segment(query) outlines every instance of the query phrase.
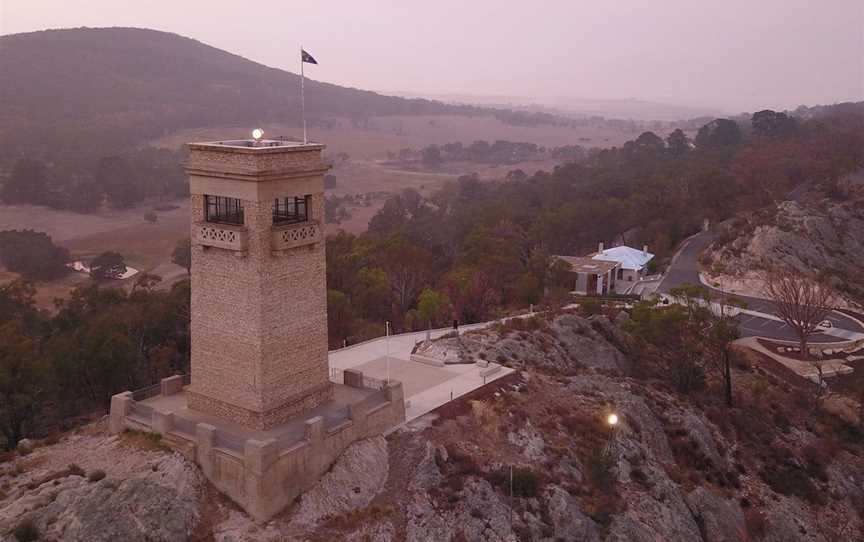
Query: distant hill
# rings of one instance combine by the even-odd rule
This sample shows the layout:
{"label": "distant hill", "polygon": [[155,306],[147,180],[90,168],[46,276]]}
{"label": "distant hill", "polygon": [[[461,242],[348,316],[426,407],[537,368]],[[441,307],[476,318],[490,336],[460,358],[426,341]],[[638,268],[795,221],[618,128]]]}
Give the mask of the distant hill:
{"label": "distant hill", "polygon": [[[261,121],[293,121],[299,117],[299,75],[269,67],[176,34],[137,28],[79,28],[0,36],[0,151],[7,159],[23,153],[34,155],[50,146],[54,156],[58,150],[67,155],[97,146],[104,151],[133,144],[183,128],[239,124],[249,126]],[[369,115],[467,113],[478,111],[474,107],[448,105],[428,100],[391,97],[367,91],[307,80],[307,117],[363,117]]]}

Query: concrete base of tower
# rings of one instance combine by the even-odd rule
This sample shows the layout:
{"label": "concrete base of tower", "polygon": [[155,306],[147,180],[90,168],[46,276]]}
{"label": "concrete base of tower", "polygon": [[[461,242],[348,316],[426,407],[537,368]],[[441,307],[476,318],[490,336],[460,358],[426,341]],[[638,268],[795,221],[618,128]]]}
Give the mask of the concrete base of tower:
{"label": "concrete base of tower", "polygon": [[346,448],[355,441],[386,433],[405,421],[405,401],[401,383],[392,381],[370,388],[361,387],[372,382],[357,371],[346,371],[345,384],[332,384],[330,399],[311,410],[303,412],[267,429],[256,429],[191,407],[198,398],[186,388],[179,391],[163,386],[162,394],[138,401],[130,391],[112,396],[109,429],[116,433],[129,428],[162,434],[162,442],[181,452],[199,465],[203,473],[215,486],[260,522],[269,520],[305,491],[312,487]]}
{"label": "concrete base of tower", "polygon": [[258,430],[268,430],[286,423],[301,413],[311,411],[327,403],[333,399],[334,393],[333,383],[328,382],[311,389],[305,390],[303,394],[290,398],[278,407],[265,411],[255,411],[244,408],[195,391],[194,385],[186,390],[188,408]]}

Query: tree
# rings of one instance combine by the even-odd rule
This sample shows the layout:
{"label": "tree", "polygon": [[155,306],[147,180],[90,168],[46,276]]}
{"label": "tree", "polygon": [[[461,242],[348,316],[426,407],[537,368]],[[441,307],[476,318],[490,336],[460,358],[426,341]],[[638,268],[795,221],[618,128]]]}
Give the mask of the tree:
{"label": "tree", "polygon": [[723,292],[717,292],[703,286],[686,284],[681,286],[677,291],[685,291],[689,295],[704,301],[709,311],[703,314],[708,320],[708,327],[703,331],[706,342],[705,354],[715,369],[721,374],[724,385],[724,399],[728,407],[733,406],[733,387],[731,367],[731,358],[729,350],[731,343],[739,337],[738,322],[734,316],[734,308],[744,308],[744,302]]}
{"label": "tree", "polygon": [[94,175],[96,182],[109,197],[113,205],[119,207],[128,207],[143,198],[143,186],[135,179],[135,171],[127,159],[120,156],[103,157],[99,162]]}
{"label": "tree", "polygon": [[667,136],[666,143],[669,154],[675,157],[683,157],[690,149],[690,143],[689,139],[681,129],[676,129]]}
{"label": "tree", "polygon": [[[764,276],[764,294],[774,302],[778,317],[792,329],[798,337],[801,359],[807,359],[808,353],[807,345],[809,336],[817,331],[821,323],[836,306],[838,298],[833,289],[811,277],[789,269],[774,266]],[[817,367],[820,373],[821,382],[821,367]]]}
{"label": "tree", "polygon": [[0,325],[0,428],[5,438],[6,450],[14,449],[20,439],[27,435],[31,431],[41,409],[41,401],[47,390],[47,376],[44,365],[39,357],[33,340],[25,334],[19,322],[11,321]]}
{"label": "tree", "polygon": [[330,340],[330,346],[337,348],[343,346],[343,341],[349,337],[351,330],[351,324],[354,317],[352,307],[348,296],[343,292],[336,290],[328,289],[327,294],[327,304],[328,332]]}
{"label": "tree", "polygon": [[760,136],[772,138],[780,138],[792,135],[797,131],[797,123],[795,119],[790,117],[785,113],[766,109],[753,114],[751,118],[751,123],[755,134]]}
{"label": "tree", "polygon": [[443,160],[441,155],[441,151],[439,146],[433,144],[427,147],[422,150],[422,160],[424,164],[431,166],[436,166],[440,164]]}
{"label": "tree", "polygon": [[330,174],[324,175],[324,189],[333,189],[337,187],[337,179],[336,175]]}
{"label": "tree", "polygon": [[425,288],[420,295],[418,303],[418,310],[421,318],[427,325],[430,330],[434,322],[439,321],[444,305],[444,300],[442,295],[436,291],[429,288]]}
{"label": "tree", "polygon": [[665,144],[662,138],[661,138],[651,131],[646,131],[641,134],[634,142],[637,149],[653,153],[658,154],[665,149]]}
{"label": "tree", "polygon": [[117,252],[109,251],[105,251],[90,262],[90,275],[95,280],[100,280],[117,279],[124,274],[127,270],[123,256]]}
{"label": "tree", "polygon": [[172,254],[172,262],[177,265],[186,269],[187,273],[191,273],[191,239],[187,237],[178,241]]}
{"label": "tree", "polygon": [[716,119],[700,127],[694,142],[698,148],[709,148],[738,145],[742,138],[740,129],[737,123],[728,119]]}
{"label": "tree", "polygon": [[48,171],[45,165],[41,161],[24,158],[16,160],[9,178],[2,186],[0,193],[0,198],[3,202],[11,204],[20,203],[41,203],[45,200],[46,194]]}
{"label": "tree", "polygon": [[70,270],[65,265],[69,260],[69,253],[65,248],[54,245],[50,236],[42,232],[36,232],[32,230],[10,230],[0,232],[0,262],[11,271],[18,273],[29,279],[42,280],[51,280],[64,275]]}

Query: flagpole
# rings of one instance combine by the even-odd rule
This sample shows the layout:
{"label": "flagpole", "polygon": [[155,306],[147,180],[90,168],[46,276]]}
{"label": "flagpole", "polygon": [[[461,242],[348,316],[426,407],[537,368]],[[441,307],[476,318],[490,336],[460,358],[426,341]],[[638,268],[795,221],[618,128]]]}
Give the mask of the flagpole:
{"label": "flagpole", "polygon": [[303,128],[303,143],[305,144],[308,142],[307,137],[307,133],[305,115],[305,103],[304,84],[305,76],[304,72],[303,49],[301,44],[301,56],[300,54],[301,62],[301,113]]}

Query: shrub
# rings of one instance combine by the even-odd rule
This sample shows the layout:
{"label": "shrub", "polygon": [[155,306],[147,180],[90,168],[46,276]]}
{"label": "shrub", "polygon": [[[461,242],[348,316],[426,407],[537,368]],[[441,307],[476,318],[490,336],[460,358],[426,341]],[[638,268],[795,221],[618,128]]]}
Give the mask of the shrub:
{"label": "shrub", "polygon": [[513,470],[513,492],[514,496],[531,498],[536,496],[539,488],[539,483],[537,475],[532,471],[526,468],[521,468]]}
{"label": "shrub", "polygon": [[587,471],[588,478],[593,487],[601,491],[609,491],[612,487],[614,483],[614,475],[613,471],[614,461],[612,454],[606,453],[602,446],[596,446],[588,456],[585,464]]}
{"label": "shrub", "polygon": [[579,305],[580,311],[582,316],[587,317],[597,315],[602,312],[602,306],[599,300],[590,297],[579,300]]}
{"label": "shrub", "polygon": [[93,482],[98,482],[106,477],[106,473],[101,469],[97,469],[88,473],[87,477],[88,481]]}
{"label": "shrub", "polygon": [[38,529],[31,519],[24,519],[14,529],[13,533],[18,542],[30,542],[38,540],[40,535]]}

